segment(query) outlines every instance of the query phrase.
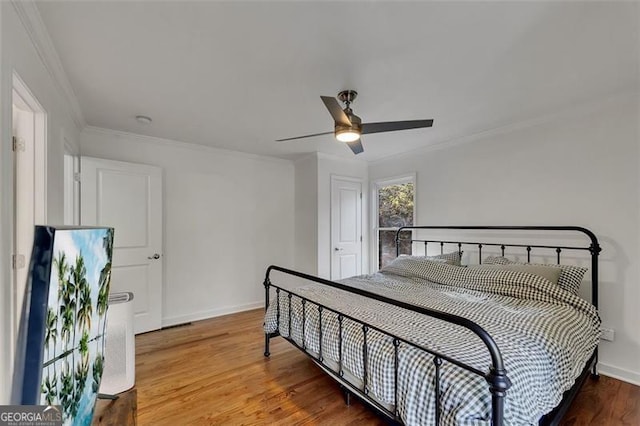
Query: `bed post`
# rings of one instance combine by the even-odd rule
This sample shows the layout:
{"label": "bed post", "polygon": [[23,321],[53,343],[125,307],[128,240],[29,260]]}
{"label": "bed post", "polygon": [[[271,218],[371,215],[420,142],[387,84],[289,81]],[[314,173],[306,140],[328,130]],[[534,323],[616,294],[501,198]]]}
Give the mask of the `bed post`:
{"label": "bed post", "polygon": [[[601,247],[599,246],[598,241],[594,234],[590,235],[592,242],[589,248],[591,255],[592,288],[592,304],[598,309],[598,257],[601,251]],[[597,370],[598,360],[598,348],[596,345],[595,351],[595,355],[593,364],[591,372],[591,377],[594,379],[599,379],[599,375]]]}
{"label": "bed post", "polygon": [[490,390],[492,397],[492,411],[491,422],[492,426],[502,426],[504,423],[504,401],[507,389],[512,385],[506,374],[505,368],[499,368],[491,367],[486,379],[490,385]]}
{"label": "bed post", "polygon": [[[263,284],[265,288],[265,313],[269,306],[269,299],[270,287],[271,283],[269,278],[270,268],[267,270],[265,278]],[[264,356],[269,358],[270,354],[270,337],[269,333],[265,333],[265,337]]]}

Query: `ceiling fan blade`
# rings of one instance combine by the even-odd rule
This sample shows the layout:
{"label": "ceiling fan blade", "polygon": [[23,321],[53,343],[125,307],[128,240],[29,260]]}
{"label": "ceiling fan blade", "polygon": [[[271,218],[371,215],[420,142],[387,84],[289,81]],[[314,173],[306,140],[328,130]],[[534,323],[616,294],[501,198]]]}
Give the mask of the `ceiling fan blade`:
{"label": "ceiling fan blade", "polygon": [[321,98],[336,123],[341,125],[351,127],[351,122],[347,116],[344,112],[337,100],[333,97],[321,96]]}
{"label": "ceiling fan blade", "polygon": [[403,121],[387,122],[365,123],[362,124],[362,129],[361,134],[366,134],[404,130],[420,128],[432,127],[433,123],[433,119],[428,119],[426,120],[415,120]]}
{"label": "ceiling fan blade", "polygon": [[330,132],[326,132],[313,134],[295,137],[288,138],[276,140],[276,142],[280,142],[293,140],[306,138],[318,136],[323,135],[327,135],[335,133],[332,131]]}
{"label": "ceiling fan blade", "polygon": [[352,142],[348,142],[346,143],[355,155],[362,153],[364,151],[363,146],[360,139],[357,140]]}

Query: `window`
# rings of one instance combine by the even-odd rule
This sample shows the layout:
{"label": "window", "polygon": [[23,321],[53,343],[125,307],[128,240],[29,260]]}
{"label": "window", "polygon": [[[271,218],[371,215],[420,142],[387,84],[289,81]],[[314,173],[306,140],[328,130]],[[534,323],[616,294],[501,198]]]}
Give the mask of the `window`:
{"label": "window", "polygon": [[[377,265],[379,269],[387,264],[396,257],[395,235],[397,230],[403,226],[410,226],[414,224],[415,210],[415,175],[375,182],[374,184],[375,196],[375,242]],[[406,231],[406,235],[401,235],[401,239],[410,240],[401,244],[400,253],[411,254],[411,231]]]}

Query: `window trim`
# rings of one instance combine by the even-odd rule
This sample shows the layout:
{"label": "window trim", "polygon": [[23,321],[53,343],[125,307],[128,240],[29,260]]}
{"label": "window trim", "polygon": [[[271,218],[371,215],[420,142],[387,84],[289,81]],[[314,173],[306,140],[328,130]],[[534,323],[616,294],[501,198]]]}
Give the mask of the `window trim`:
{"label": "window trim", "polygon": [[378,193],[380,188],[387,186],[399,184],[412,183],[414,188],[413,205],[414,203],[413,214],[413,224],[416,225],[417,213],[417,203],[418,199],[417,192],[417,174],[415,172],[407,174],[400,175],[374,180],[371,184],[371,229],[371,234],[370,267],[370,273],[378,271],[379,259],[379,231],[397,230],[397,227],[378,227],[378,210],[379,202]]}

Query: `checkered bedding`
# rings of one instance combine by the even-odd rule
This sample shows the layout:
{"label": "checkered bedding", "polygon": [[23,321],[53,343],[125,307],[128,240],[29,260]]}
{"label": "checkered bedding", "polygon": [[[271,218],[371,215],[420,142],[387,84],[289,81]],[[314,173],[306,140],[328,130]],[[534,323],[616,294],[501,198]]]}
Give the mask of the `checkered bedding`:
{"label": "checkered bedding", "polygon": [[[598,342],[600,321],[594,306],[541,277],[522,272],[472,269],[425,261],[419,262],[399,259],[380,272],[347,279],[341,283],[419,306],[463,316],[479,324],[493,337],[501,351],[512,387],[508,390],[505,402],[505,425],[537,424],[540,417],[558,405],[564,392],[572,386]],[[476,335],[462,327],[381,302],[319,284],[313,283],[293,290],[311,301],[304,303],[297,295],[289,299],[284,291],[270,305],[265,317],[265,333],[277,331],[311,352],[338,363],[340,357],[338,315],[326,309],[320,314],[313,301],[391,333],[416,344],[442,353],[481,371],[488,371],[490,359],[487,349]],[[370,328],[366,336],[368,394],[377,400],[392,407],[397,404],[398,414],[406,425],[435,425],[434,356],[403,342],[398,349],[398,383],[395,387],[393,338]],[[440,401],[442,408],[440,423],[444,425],[484,425],[490,423],[491,397],[485,379],[444,360],[440,372]],[[362,324],[345,318],[342,322],[342,368],[362,381],[364,373]]]}

